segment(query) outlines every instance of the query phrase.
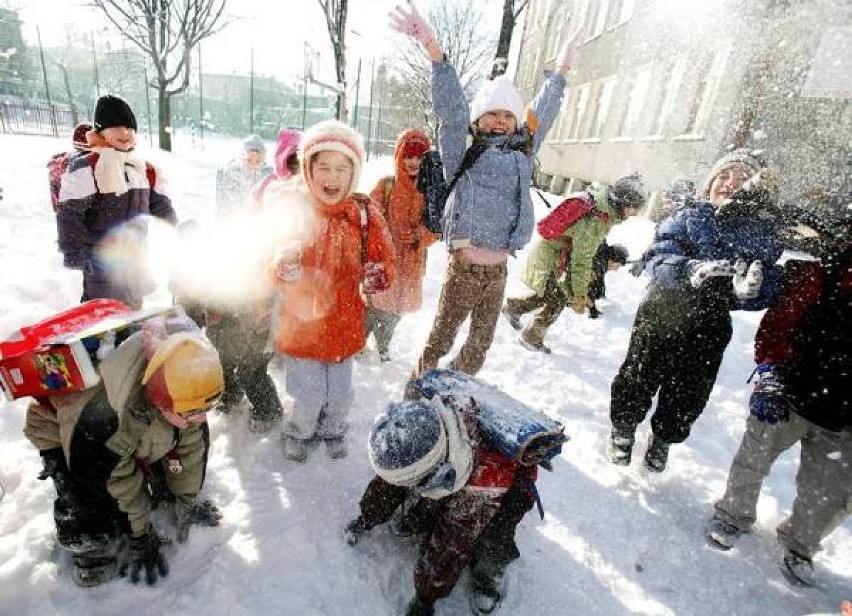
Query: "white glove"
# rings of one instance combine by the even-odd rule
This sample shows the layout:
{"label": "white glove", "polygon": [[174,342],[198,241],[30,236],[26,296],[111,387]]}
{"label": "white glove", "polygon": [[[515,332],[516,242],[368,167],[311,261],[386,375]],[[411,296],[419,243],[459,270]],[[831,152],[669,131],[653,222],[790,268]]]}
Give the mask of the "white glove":
{"label": "white glove", "polygon": [[692,260],[687,266],[690,284],[694,288],[699,288],[708,278],[715,277],[734,276],[734,270],[731,264],[726,260],[712,260],[708,261]]}
{"label": "white glove", "polygon": [[415,40],[425,47],[435,39],[434,33],[427,20],[420,15],[412,1],[408,0],[408,6],[410,10],[407,12],[402,6],[397,6],[394,12],[389,15],[391,29],[407,36]]}
{"label": "white glove", "polygon": [[756,298],[758,296],[763,280],[762,262],[755,260],[749,266],[745,260],[739,259],[735,266],[735,272],[732,280],[734,293],[737,298],[741,300],[747,300]]}
{"label": "white glove", "polygon": [[574,58],[579,41],[582,29],[582,24],[578,22],[572,25],[568,33],[564,44],[557,57],[556,64],[556,69],[561,72],[567,72],[573,64]]}

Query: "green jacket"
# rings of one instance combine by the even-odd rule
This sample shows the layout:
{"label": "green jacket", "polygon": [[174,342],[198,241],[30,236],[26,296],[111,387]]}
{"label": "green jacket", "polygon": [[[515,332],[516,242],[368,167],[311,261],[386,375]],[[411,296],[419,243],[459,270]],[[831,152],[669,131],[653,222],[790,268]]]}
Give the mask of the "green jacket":
{"label": "green jacket", "polygon": [[[587,296],[592,277],[593,258],[599,246],[613,225],[621,221],[621,217],[609,203],[607,198],[608,187],[603,184],[594,183],[586,191],[594,198],[598,212],[606,213],[606,220],[594,215],[588,215],[582,218],[569,227],[560,238],[553,240],[545,240],[538,237],[521,271],[521,280],[536,293],[543,293],[549,278],[556,277],[559,285],[568,297]],[[560,264],[564,260],[565,272],[559,272]],[[561,258],[563,251],[565,256]]]}

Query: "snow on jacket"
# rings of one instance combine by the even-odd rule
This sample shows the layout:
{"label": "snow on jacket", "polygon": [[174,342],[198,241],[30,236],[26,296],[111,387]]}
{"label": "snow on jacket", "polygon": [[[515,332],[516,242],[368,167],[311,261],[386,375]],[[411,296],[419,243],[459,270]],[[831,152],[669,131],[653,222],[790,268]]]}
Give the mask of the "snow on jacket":
{"label": "snow on jacket", "polygon": [[[580,296],[587,296],[592,279],[594,257],[600,245],[613,225],[622,219],[607,200],[607,186],[600,184],[593,184],[588,190],[587,195],[594,200],[596,208],[603,216],[591,214],[579,219],[564,232],[562,236],[554,240],[548,240],[538,237],[521,271],[521,280],[536,293],[544,293],[549,278],[554,275],[567,297]],[[568,274],[562,279],[563,272]]]}
{"label": "snow on jacket", "polygon": [[791,395],[796,412],[821,427],[831,431],[852,430],[852,313],[852,247],[848,247],[832,267],[813,261],[788,261],[784,266],[783,290],[777,302],[764,314],[755,337],[755,362],[778,364],[787,393]]}
{"label": "snow on jacket", "polygon": [[145,173],[132,164],[125,164],[124,172],[128,190],[122,194],[100,192],[95,179],[95,171],[100,155],[97,151],[80,153],[69,161],[67,170],[62,176],[56,214],[59,250],[64,255],[64,266],[72,268],[82,268],[91,261],[95,246],[115,227],[142,215],[152,215],[176,225],[177,217],[169,198],[165,193],[161,176],[150,163],[145,163]]}
{"label": "snow on jacket", "polygon": [[260,166],[254,169],[247,167],[242,160],[233,160],[225,168],[217,170],[216,185],[216,199],[217,209],[220,214],[231,213],[242,210],[249,201],[249,197],[253,188],[257,185],[267,176],[273,173],[272,167],[266,164]]}
{"label": "snow on jacket", "polygon": [[[288,220],[299,220],[295,234],[281,240],[297,238],[301,243],[301,272],[295,282],[283,282],[274,277],[274,264],[270,262],[270,273],[278,293],[275,341],[277,350],[292,357],[336,363],[352,356],[363,348],[365,341],[364,321],[366,305],[360,293],[360,284],[363,279],[361,209],[355,198],[351,196],[336,204],[321,204],[312,199],[302,178],[293,178],[279,184],[274,191],[267,191],[263,202],[264,213],[274,215],[277,209]],[[383,264],[392,285],[394,272],[393,245],[382,215],[374,204],[367,205],[368,221],[366,232],[366,261]]]}
{"label": "snow on jacket", "polygon": [[[779,221],[747,216],[717,216],[713,204],[701,201],[690,207],[682,208],[661,222],[657,229],[651,246],[644,256],[646,270],[655,285],[661,289],[684,292],[699,310],[758,310],[766,308],[777,294],[781,270],[775,264],[783,250],[778,237]],[[733,264],[737,259],[762,261],[764,279],[757,298],[750,300],[739,300],[734,296],[730,277],[719,277],[708,280],[698,289],[690,287],[688,265],[693,260],[728,260]]]}
{"label": "snow on jacket", "polygon": [[209,438],[206,423],[192,423],[184,430],[179,429],[166,422],[161,412],[146,401],[141,379],[146,364],[141,333],[137,333],[126,340],[99,365],[102,382],[95,387],[76,394],[49,397],[50,410],[37,404],[28,409],[25,435],[42,450],[56,446],[57,433],[72,475],[84,477],[87,484],[103,485],[127,516],[134,536],[143,534],[149,527],[150,502],[143,469],[166,458],[176,456],[181,466],[180,473],[165,473],[167,487],[176,496],[194,497],[200,489],[204,478]]}
{"label": "snow on jacket", "polygon": [[[525,246],[531,238],[534,224],[534,215],[530,192],[534,155],[558,113],[566,80],[558,73],[552,73],[531,105],[538,119],[538,127],[534,135],[532,150],[527,154],[517,149],[504,148],[510,141],[517,140],[518,135],[487,137],[488,147],[458,181],[446,204],[442,224],[447,245],[451,251],[456,240],[470,239],[470,246],[492,250],[505,250],[513,254]],[[452,177],[460,165],[467,146],[470,118],[469,106],[454,68],[447,61],[432,64],[432,92],[434,109],[441,122],[438,142],[446,178]]]}
{"label": "snow on jacket", "polygon": [[[464,488],[441,499],[436,521],[430,535],[422,541],[414,576],[418,596],[434,601],[449,595],[472,556],[476,540],[497,512],[507,491],[516,483],[520,483],[529,499],[535,498],[531,488],[537,477],[537,468],[523,466],[488,446],[477,424],[473,410],[467,410],[463,418],[474,453],[474,468]],[[411,489],[386,483],[380,476],[374,476],[360,501],[361,515],[367,529],[386,522],[411,494]]]}
{"label": "snow on jacket", "polygon": [[[395,177],[381,179],[371,193],[371,198],[378,206],[387,224],[393,243],[395,255],[395,269],[394,282],[388,290],[375,294],[370,298],[373,306],[380,310],[397,314],[417,311],[422,306],[422,281],[425,271],[427,248],[438,239],[423,224],[423,196],[417,189],[414,180],[406,173],[403,163],[404,142],[420,132],[406,131],[398,140],[395,158]],[[403,242],[403,237],[412,238]]]}

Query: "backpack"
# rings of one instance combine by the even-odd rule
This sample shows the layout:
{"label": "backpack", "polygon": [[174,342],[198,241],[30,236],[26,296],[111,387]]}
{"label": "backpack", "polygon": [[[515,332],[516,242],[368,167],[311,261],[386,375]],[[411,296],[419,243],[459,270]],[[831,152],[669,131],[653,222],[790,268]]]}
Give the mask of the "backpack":
{"label": "backpack", "polygon": [[471,167],[485,150],[487,146],[486,140],[479,140],[475,139],[473,144],[466,150],[458,169],[451,179],[446,180],[440,153],[436,150],[431,150],[422,157],[416,183],[418,191],[424,195],[423,224],[430,232],[442,236],[442,222],[446,201],[463,173]]}
{"label": "backpack", "polygon": [[63,152],[53,155],[47,165],[49,186],[51,202],[54,212],[56,211],[59,199],[61,179],[67,168],[71,157],[78,152]]}
{"label": "backpack", "polygon": [[608,220],[608,215],[597,210],[594,198],[585,191],[571,194],[557,206],[553,211],[549,213],[537,223],[537,231],[544,240],[555,240],[562,236],[564,232],[579,220],[589,215],[593,215],[602,220]]}

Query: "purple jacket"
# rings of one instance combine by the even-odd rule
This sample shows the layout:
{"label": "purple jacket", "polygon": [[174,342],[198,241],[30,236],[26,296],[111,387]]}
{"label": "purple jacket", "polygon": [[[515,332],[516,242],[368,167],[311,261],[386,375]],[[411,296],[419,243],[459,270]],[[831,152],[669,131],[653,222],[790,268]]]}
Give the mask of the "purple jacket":
{"label": "purple jacket", "polygon": [[141,215],[152,215],[176,225],[177,217],[168,197],[163,193],[154,168],[147,164],[144,176],[134,166],[126,165],[125,172],[129,191],[121,195],[100,193],[95,183],[94,168],[99,156],[97,152],[83,152],[71,159],[61,181],[56,215],[59,251],[64,255],[64,266],[75,269],[83,269],[91,260],[94,248],[110,230]]}

